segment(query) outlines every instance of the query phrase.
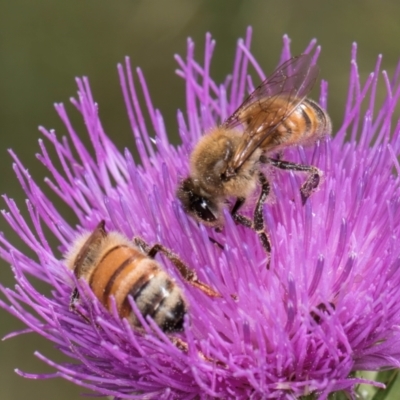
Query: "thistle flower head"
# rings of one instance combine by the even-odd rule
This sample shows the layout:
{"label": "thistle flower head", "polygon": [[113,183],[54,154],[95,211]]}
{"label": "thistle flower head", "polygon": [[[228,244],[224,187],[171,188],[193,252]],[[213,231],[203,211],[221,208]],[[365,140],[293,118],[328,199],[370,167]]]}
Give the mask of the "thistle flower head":
{"label": "thistle flower head", "polygon": [[[36,378],[61,377],[116,399],[274,398],[292,399],[313,393],[323,400],[333,391],[346,390],[354,397],[354,386],[364,380],[352,377],[355,371],[400,367],[400,249],[397,245],[400,227],[399,173],[400,125],[392,118],[400,93],[399,68],[392,79],[384,72],[380,73],[380,57],[373,73],[362,84],[358,76],[355,45],[352,53],[349,89],[342,125],[334,130],[334,135],[308,148],[297,147],[285,150],[285,160],[318,166],[324,173],[324,181],[305,205],[301,204],[299,192],[304,174],[278,171],[270,175],[274,198],[265,207],[265,217],[272,245],[270,269],[265,268],[266,255],[253,231],[236,225],[226,213],[224,231],[217,233],[196,223],[185,214],[175,196],[176,186],[188,173],[188,159],[194,145],[205,131],[227,118],[255,87],[248,71],[253,68],[261,81],[266,76],[250,52],[251,30],[243,40],[239,40],[232,72],[223,83],[215,83],[209,72],[215,42],[207,34],[203,64],[194,60],[194,43],[189,39],[186,59],[176,57],[179,66],[178,75],[186,81],[186,110],[178,112],[177,119],[182,144],[177,147],[170,144],[160,111],[153,106],[142,72],[137,70],[137,81],[146,101],[140,105],[129,59],[117,69],[140,163],[135,162],[128,148],[122,154],[104,132],[87,78],[78,79],[78,97],[71,102],[82,116],[93,147],[92,153],[85,147],[79,134],[74,129],[62,103],[55,107],[67,130],[67,137],[60,138],[43,127],[38,158],[49,171],[48,186],[74,211],[79,223],[74,227],[63,217],[31,177],[17,156],[13,153],[15,173],[26,194],[29,218],[24,218],[13,200],[4,195],[7,208],[3,213],[6,220],[37,256],[33,258],[26,256],[4,237],[0,237],[0,255],[12,265],[17,284],[14,290],[0,287],[4,295],[0,305],[27,325],[25,332],[36,332],[51,341],[75,362],[59,364],[38,353],[39,358],[54,368],[54,375],[36,375],[17,371],[23,376]],[[100,220],[105,220],[107,229],[119,232],[129,238],[140,235],[149,243],[160,243],[173,250],[205,282],[222,295],[214,299],[185,282],[172,264],[161,255],[156,257],[182,289],[189,305],[183,333],[164,334],[151,319],[142,319],[143,330],[134,330],[125,319],[119,319],[115,306],[112,312],[105,310],[85,281],[75,279],[62,257],[80,233],[93,230]],[[53,288],[49,297],[38,292],[30,281],[31,275],[46,282]],[[386,89],[386,97],[379,107],[374,104],[379,75]],[[69,309],[71,293],[77,285],[81,294],[77,314]],[[319,103],[327,108],[327,83],[321,82]],[[280,63],[291,57],[288,40],[285,36]],[[45,228],[59,241],[59,249],[49,247]],[[320,49],[312,41],[305,52],[313,52],[316,61]],[[223,250],[210,241],[210,237],[223,244]],[[48,147],[55,149],[56,158],[50,158]],[[145,124],[144,113],[149,115],[150,125]]]}

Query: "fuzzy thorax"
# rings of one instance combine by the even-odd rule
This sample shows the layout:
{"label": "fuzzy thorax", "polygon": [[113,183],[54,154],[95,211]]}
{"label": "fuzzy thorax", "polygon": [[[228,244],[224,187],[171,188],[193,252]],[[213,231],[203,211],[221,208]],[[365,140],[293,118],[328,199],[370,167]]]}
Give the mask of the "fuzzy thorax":
{"label": "fuzzy thorax", "polygon": [[202,190],[214,198],[239,197],[246,197],[255,190],[256,185],[255,174],[257,164],[261,154],[261,150],[257,149],[241,167],[235,172],[236,174],[228,178],[225,177],[229,165],[239,145],[243,140],[241,132],[235,132],[221,128],[216,128],[202,137],[191,154],[190,163],[190,167],[191,177],[198,182]]}

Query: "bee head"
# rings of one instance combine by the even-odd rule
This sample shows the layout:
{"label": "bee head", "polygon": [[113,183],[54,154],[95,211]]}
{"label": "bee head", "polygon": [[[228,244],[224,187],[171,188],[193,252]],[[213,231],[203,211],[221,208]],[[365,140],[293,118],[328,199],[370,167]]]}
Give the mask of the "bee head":
{"label": "bee head", "polygon": [[189,177],[181,182],[177,190],[177,197],[181,202],[186,213],[187,213],[203,224],[211,226],[221,226],[221,212],[217,202],[212,200],[212,196],[203,190],[195,179]]}

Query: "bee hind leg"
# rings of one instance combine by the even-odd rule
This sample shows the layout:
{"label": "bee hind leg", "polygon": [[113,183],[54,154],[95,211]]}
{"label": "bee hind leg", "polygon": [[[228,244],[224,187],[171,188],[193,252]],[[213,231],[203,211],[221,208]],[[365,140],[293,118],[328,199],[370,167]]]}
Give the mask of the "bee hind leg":
{"label": "bee hind leg", "polygon": [[149,258],[154,258],[159,251],[172,262],[179,272],[183,279],[193,286],[201,290],[206,294],[211,297],[221,297],[221,295],[209,286],[198,279],[196,272],[189,268],[180,258],[180,257],[164,246],[158,243],[154,244],[153,246],[149,246],[143,239],[139,237],[135,237],[134,240],[135,244],[139,247],[146,253]]}
{"label": "bee hind leg", "polygon": [[287,170],[308,172],[309,175],[307,179],[303,184],[300,189],[302,204],[305,205],[306,201],[317,188],[319,185],[321,179],[322,171],[317,168],[313,166],[298,164],[278,159],[273,159],[271,158],[267,160],[270,164],[280,169]]}

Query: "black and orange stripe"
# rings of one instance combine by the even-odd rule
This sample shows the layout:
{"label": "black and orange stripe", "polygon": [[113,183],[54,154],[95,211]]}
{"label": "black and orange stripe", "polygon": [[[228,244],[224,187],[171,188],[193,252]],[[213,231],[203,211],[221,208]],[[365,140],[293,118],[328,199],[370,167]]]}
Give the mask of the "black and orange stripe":
{"label": "black and orange stripe", "polygon": [[[95,295],[110,312],[112,304],[110,296],[114,297],[120,318],[127,318],[135,326],[140,327],[140,322],[133,312],[129,303],[128,296],[132,297],[140,312],[145,317],[150,316],[160,327],[164,331],[176,331],[182,329],[187,307],[179,288],[155,260],[142,253],[138,248],[125,243],[120,244],[113,238],[102,232],[103,227],[99,226],[84,244],[76,259],[74,271],[78,278],[82,276],[86,277],[89,285]],[[83,275],[82,271],[89,271]]]}

